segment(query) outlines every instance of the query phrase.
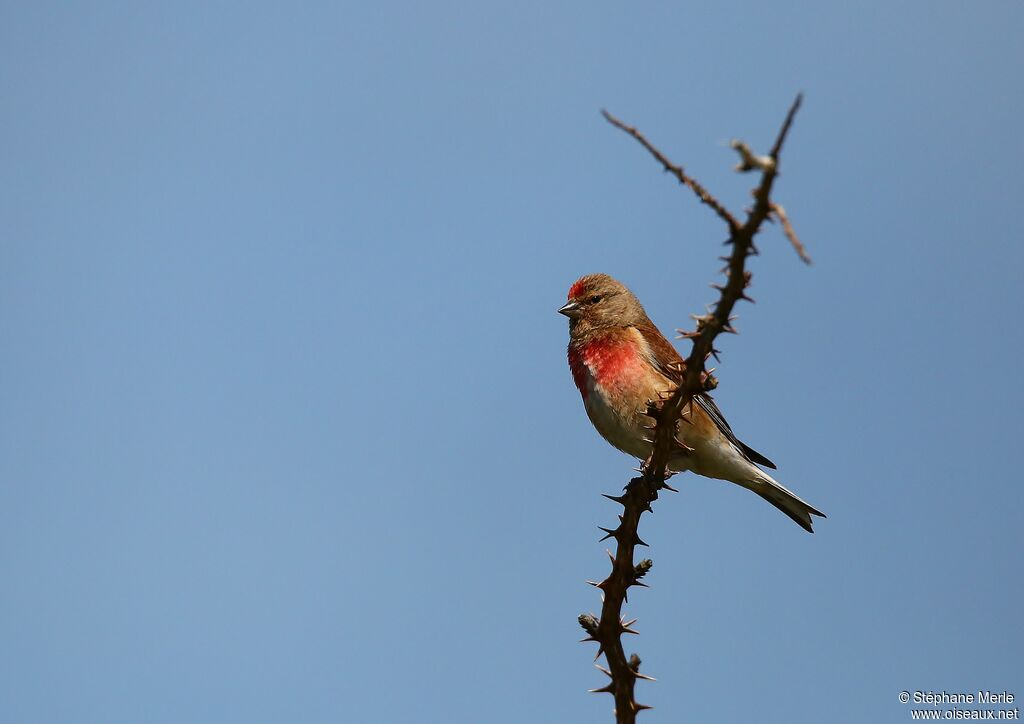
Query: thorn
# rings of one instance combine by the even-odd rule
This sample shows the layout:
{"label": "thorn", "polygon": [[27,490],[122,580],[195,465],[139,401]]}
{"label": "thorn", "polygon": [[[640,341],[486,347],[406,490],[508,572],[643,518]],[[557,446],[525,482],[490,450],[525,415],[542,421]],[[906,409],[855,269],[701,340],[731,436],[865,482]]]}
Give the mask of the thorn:
{"label": "thorn", "polygon": [[639,673],[639,669],[641,662],[640,658],[635,653],[630,656],[628,663],[629,668],[636,678],[638,678],[650,681],[656,681],[655,678],[645,675]]}
{"label": "thorn", "polygon": [[607,494],[602,494],[602,496],[612,501],[620,504],[625,505],[626,500],[625,496],[615,496]]}
{"label": "thorn", "polygon": [[600,530],[604,531],[605,535],[598,541],[600,542],[612,537],[618,538],[618,529],[613,530],[598,526]]}
{"label": "thorn", "polygon": [[[633,541],[634,545],[638,545],[646,547],[649,547],[647,543],[640,539],[638,535],[634,533],[634,539]],[[653,512],[648,505],[647,510]]]}
{"label": "thorn", "polygon": [[616,563],[615,558],[613,554],[612,554],[610,550],[606,549],[606,552],[614,567],[615,561]]}
{"label": "thorn", "polygon": [[606,669],[607,668],[600,666],[602,665],[595,664],[595,668],[596,668],[600,671],[605,674],[610,678],[613,678],[611,673],[610,670]]}
{"label": "thorn", "polygon": [[663,482],[662,487],[668,491],[678,493],[679,491],[673,487]]}
{"label": "thorn", "polygon": [[600,688],[590,689],[587,691],[590,693],[614,693],[614,688],[613,683],[610,683],[605,686]]}
{"label": "thorn", "polygon": [[[653,707],[648,705],[641,704],[634,702],[633,705],[635,711],[637,712],[645,710],[653,709]],[[648,677],[642,677],[645,678],[650,678]]]}

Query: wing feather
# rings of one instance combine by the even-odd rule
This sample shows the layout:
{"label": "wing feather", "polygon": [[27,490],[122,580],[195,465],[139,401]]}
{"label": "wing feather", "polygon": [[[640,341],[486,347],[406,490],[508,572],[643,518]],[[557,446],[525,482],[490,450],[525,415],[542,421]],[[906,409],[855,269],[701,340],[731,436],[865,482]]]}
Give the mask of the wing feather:
{"label": "wing feather", "polygon": [[[676,349],[648,319],[636,327],[643,337],[650,351],[652,364],[666,377],[677,384],[682,382],[682,372],[685,362]],[[705,392],[695,397],[697,403],[712,420],[721,433],[750,461],[775,470],[777,466],[768,458],[747,445],[738,439],[711,396]]]}

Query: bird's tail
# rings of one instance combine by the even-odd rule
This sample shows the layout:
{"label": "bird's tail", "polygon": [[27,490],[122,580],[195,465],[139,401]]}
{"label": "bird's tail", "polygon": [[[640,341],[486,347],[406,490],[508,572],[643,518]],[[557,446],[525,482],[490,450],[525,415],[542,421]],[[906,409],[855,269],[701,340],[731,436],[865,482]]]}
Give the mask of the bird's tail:
{"label": "bird's tail", "polygon": [[825,514],[816,509],[808,504],[764,472],[758,469],[758,476],[745,486],[759,495],[788,516],[808,532],[813,533],[813,526],[812,515],[826,518]]}

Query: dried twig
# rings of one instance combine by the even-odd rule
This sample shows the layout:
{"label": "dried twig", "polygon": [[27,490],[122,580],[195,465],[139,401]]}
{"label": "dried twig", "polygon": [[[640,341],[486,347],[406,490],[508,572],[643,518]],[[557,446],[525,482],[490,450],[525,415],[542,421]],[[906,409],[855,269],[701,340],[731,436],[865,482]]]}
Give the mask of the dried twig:
{"label": "dried twig", "polygon": [[609,683],[593,691],[613,693],[617,723],[635,723],[636,713],[649,707],[637,703],[634,696],[635,680],[651,678],[639,673],[640,659],[634,654],[627,660],[621,641],[621,633],[636,633],[622,617],[621,609],[630,587],[647,585],[640,580],[652,567],[649,559],[635,565],[632,557],[636,546],[645,544],[638,536],[639,519],[648,511],[662,489],[673,490],[665,481],[673,474],[667,468],[668,459],[683,444],[677,437],[677,426],[692,398],[718,384],[705,367],[706,358],[717,353],[713,343],[720,332],[734,333],[732,311],[739,299],[751,300],[745,293],[752,277],[745,267],[747,257],[757,252],[753,241],[765,220],[773,213],[779,218],[788,237],[805,261],[809,261],[782,207],[770,200],[771,190],[778,171],[780,152],[802,98],[799,94],[790,108],[768,157],[756,157],[745,143],[738,142],[761,173],[759,185],[753,190],[754,204],[742,224],[701,185],[670,161],[635,128],[625,124],[606,111],[601,111],[608,121],[634,138],[683,184],[689,188],[725,222],[729,230],[732,252],[725,260],[726,284],[717,287],[721,296],[710,313],[695,316],[696,329],[683,335],[694,343],[683,369],[683,383],[664,400],[652,401],[646,413],[654,420],[653,454],[642,464],[641,476],[632,479],[621,496],[604,496],[624,506],[617,528],[602,530],[617,543],[615,554],[610,553],[612,571],[604,581],[590,582],[602,590],[603,599],[600,619],[588,613],[580,617],[580,623],[588,635],[585,640],[599,643],[598,656],[604,654],[609,669],[600,668],[610,677]]}
{"label": "dried twig", "polygon": [[792,225],[784,208],[781,204],[773,202],[771,205],[771,212],[781,223],[785,234],[791,243],[794,249],[799,256],[806,264],[810,265],[812,261],[805,247],[796,234],[795,230]]}
{"label": "dried twig", "polygon": [[662,165],[665,171],[671,173],[683,184],[692,190],[702,202],[711,207],[716,213],[728,226],[731,232],[739,228],[739,223],[733,215],[698,182],[686,174],[682,167],[675,165],[646,139],[636,128],[627,125],[615,117],[606,110],[601,110],[602,114],[608,122],[630,135],[649,151]]}

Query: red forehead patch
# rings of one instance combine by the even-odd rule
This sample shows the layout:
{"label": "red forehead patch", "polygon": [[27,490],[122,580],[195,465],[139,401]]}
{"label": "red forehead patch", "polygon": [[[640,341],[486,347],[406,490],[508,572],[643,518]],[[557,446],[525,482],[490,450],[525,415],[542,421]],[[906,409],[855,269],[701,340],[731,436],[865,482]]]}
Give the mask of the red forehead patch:
{"label": "red forehead patch", "polygon": [[576,281],[570,288],[567,297],[567,299],[571,300],[582,295],[584,292],[585,282],[586,276]]}

